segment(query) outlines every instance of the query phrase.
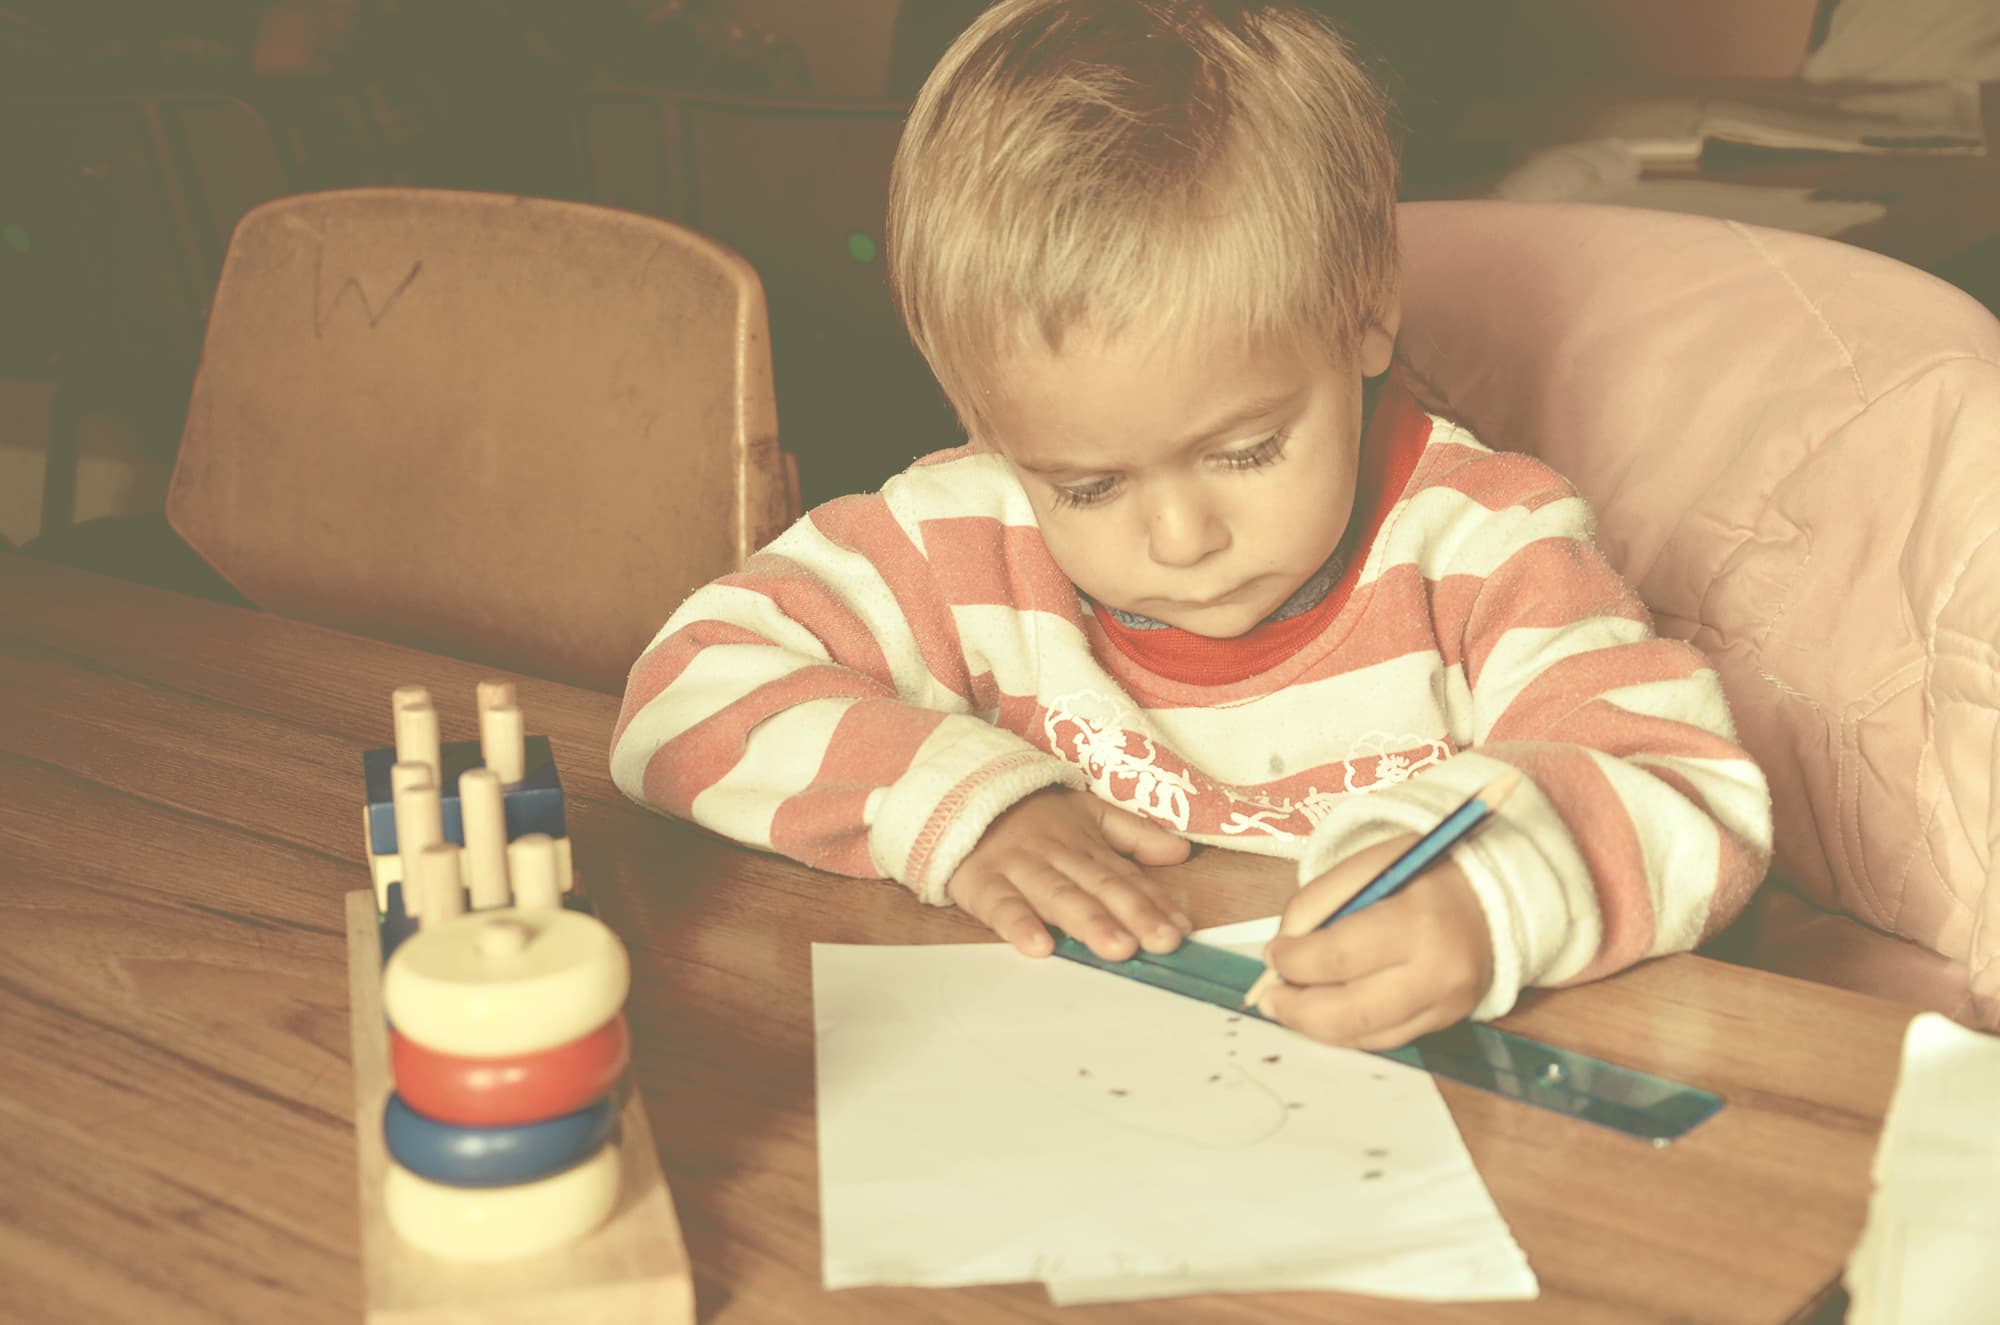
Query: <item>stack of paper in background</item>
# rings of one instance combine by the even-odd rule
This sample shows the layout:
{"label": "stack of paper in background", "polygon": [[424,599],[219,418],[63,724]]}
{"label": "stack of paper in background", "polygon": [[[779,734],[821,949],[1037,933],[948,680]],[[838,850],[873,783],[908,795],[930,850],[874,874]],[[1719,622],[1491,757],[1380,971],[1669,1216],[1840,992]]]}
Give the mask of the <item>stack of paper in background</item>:
{"label": "stack of paper in background", "polygon": [[1053,958],[1035,961],[992,944],[893,947],[814,945],[813,961],[824,1284],[830,1289],[875,1284],[943,1286],[1041,1281],[1058,1304],[1207,1292],[1318,1289],[1444,1301],[1534,1298],[1538,1284],[1479,1175],[1431,1076],[1370,1054],[1329,1048],[1256,1019]]}
{"label": "stack of paper in background", "polygon": [[1847,1325],[1963,1325],[2000,1320],[2000,1039],[1968,1030],[1934,1013],[1914,1017],[1906,1036],[1900,1074],[1873,1166],[1874,1189],[1864,1232],[1846,1268],[1845,1284],[1850,1297]]}
{"label": "stack of paper in background", "polygon": [[1835,85],[1794,82],[1740,84],[1736,95],[1649,96],[1603,102],[1581,114],[1578,138],[1620,141],[1642,161],[1693,164],[1707,145],[1716,142],[1781,151],[1814,151],[1860,156],[1980,156],[1986,151],[1980,85],[1967,79],[1935,83]]}
{"label": "stack of paper in background", "polygon": [[1805,151],[1851,156],[1980,156],[1986,152],[1980,85],[1965,79],[1932,83],[1828,85],[1796,80],[1750,80],[1725,95],[1715,85],[1681,95],[1646,95],[1589,100],[1563,118],[1558,141],[1532,150],[1492,184],[1492,196],[1513,200],[1586,202],[1719,217],[1805,233],[1836,236],[1882,219],[1888,208],[1878,199],[1825,196],[1813,185],[1760,183],[1739,177],[1705,178],[1697,170],[1705,148],[1718,143],[1782,153]]}

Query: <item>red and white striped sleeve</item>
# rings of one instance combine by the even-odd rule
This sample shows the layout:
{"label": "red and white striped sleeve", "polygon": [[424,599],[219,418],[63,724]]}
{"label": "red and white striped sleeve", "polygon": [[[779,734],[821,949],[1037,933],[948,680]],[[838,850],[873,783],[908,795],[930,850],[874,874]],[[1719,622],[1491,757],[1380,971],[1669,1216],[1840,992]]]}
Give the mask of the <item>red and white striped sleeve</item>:
{"label": "red and white striped sleeve", "polygon": [[1479,896],[1494,941],[1496,978],[1474,1016],[1494,1017],[1510,1009],[1524,986],[1572,984],[1616,972],[1644,958],[1691,948],[1735,917],[1764,876],[1771,850],[1771,810],[1767,779],[1739,744],[1718,676],[1699,650],[1655,635],[1646,609],[1595,545],[1593,514],[1567,482],[1532,457],[1481,451],[1410,496],[1407,516],[1422,528],[1420,552],[1448,682],[1471,719],[1461,753],[1405,783],[1343,804],[1316,831],[1302,860],[1302,882],[1374,840],[1425,829],[1507,766],[1525,773],[1524,784],[1454,855]]}
{"label": "red and white striped sleeve", "polygon": [[734,573],[696,591],[676,610],[630,672],[609,758],[614,782],[630,798],[747,844],[845,875],[897,878],[931,903],[942,903],[949,876],[998,813],[1036,789],[1055,784],[1082,785],[1079,771],[971,711],[973,688],[951,609],[921,546],[922,519],[892,500],[894,480],[884,494],[841,498],[817,508]]}

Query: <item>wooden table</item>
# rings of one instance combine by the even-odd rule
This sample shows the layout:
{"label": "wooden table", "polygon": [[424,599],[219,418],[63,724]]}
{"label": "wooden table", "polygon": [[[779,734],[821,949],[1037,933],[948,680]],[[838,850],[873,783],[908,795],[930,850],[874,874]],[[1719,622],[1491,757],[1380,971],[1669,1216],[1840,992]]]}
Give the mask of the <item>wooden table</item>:
{"label": "wooden table", "polygon": [[[0,1319],[38,1322],[355,1322],[361,1315],[342,897],[365,881],[359,827],[360,751],[388,743],[391,688],[421,682],[438,694],[447,739],[470,739],[476,666],[0,554],[0,1080]],[[1539,1302],[1409,1307],[1330,1294],[1197,1298],[1063,1311],[1074,1321],[1781,1322],[1805,1317],[1834,1283],[1864,1218],[1867,1170],[1909,1009],[1691,956],[1664,960],[1585,989],[1531,996],[1508,1027],[1720,1091],[1730,1103],[1718,1117],[1666,1150],[1444,1082],[1473,1155],[1544,1285]],[[632,952],[635,1068],[694,1261],[704,1322],[1002,1322],[1058,1318],[1038,1287],[824,1292],[820,1287],[809,943],[963,941],[984,937],[962,914],[923,908],[894,885],[834,878],[731,846],[625,803],[604,771],[617,698],[519,678],[529,729],[550,735],[569,795],[577,869]],[[1209,851],[1167,873],[1200,925],[1269,914],[1288,887],[1279,865]]]}

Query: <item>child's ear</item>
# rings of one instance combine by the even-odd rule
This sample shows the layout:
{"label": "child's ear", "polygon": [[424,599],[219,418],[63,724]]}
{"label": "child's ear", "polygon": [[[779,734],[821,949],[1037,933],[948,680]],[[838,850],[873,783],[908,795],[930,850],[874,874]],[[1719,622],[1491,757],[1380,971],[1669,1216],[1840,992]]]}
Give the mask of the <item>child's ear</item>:
{"label": "child's ear", "polygon": [[1400,300],[1393,293],[1383,309],[1364,329],[1358,349],[1358,365],[1363,376],[1372,378],[1386,372],[1390,365],[1400,324]]}

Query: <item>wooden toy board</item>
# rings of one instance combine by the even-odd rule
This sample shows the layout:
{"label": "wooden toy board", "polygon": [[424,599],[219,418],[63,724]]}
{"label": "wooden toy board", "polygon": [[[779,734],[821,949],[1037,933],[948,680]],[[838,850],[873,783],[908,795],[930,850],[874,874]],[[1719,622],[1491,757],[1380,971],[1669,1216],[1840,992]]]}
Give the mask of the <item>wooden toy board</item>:
{"label": "wooden toy board", "polygon": [[462,1265],[433,1258],[404,1243],[388,1226],[381,1194],[388,1160],[381,1128],[383,1106],[391,1088],[386,1027],[381,1001],[381,959],[373,889],[348,892],[346,906],[365,1305],[368,1325],[538,1325],[559,1320],[567,1325],[694,1325],[695,1309],[691,1271],[670,1192],[660,1168],[644,1107],[628,1076],[620,1119],[622,1175],[618,1206],[606,1223],[586,1239],[543,1256],[521,1261]]}

